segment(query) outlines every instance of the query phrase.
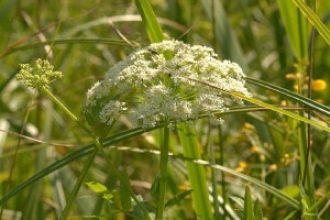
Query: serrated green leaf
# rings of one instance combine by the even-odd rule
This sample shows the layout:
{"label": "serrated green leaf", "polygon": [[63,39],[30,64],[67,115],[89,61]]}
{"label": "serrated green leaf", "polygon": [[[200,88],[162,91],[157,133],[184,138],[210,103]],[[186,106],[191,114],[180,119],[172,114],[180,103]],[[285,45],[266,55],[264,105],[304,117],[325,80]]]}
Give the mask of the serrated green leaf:
{"label": "serrated green leaf", "polygon": [[263,214],[260,202],[258,201],[260,200],[256,200],[255,204],[254,202],[254,208],[253,206],[254,212],[254,214],[255,220],[262,220],[263,218]]}
{"label": "serrated green leaf", "polygon": [[253,213],[254,211],[253,206],[253,202],[251,194],[251,191],[249,187],[247,185],[245,189],[244,206],[244,219],[247,220],[256,220],[254,219],[254,215]]}

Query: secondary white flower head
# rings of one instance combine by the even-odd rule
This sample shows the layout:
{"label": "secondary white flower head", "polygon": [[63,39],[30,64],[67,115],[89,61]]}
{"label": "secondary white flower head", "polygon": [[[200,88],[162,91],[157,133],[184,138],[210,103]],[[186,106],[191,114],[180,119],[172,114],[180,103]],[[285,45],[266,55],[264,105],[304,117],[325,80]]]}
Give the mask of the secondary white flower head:
{"label": "secondary white flower head", "polygon": [[[225,103],[231,99],[227,95],[223,94],[219,91],[206,85],[207,84],[211,85],[225,91],[235,91],[247,96],[251,96],[245,87],[244,74],[239,65],[227,60],[221,61],[211,48],[197,45],[195,46],[188,45],[178,41],[167,40],[160,43],[155,43],[134,52],[128,57],[111,68],[106,74],[104,80],[96,83],[87,93],[87,98],[86,111],[89,115],[98,114],[98,120],[103,123],[110,125],[122,114],[125,114],[132,122],[136,126],[141,126],[145,128],[155,126],[158,122],[166,120],[174,122],[179,122],[198,118],[199,114],[204,113],[212,114],[212,111],[219,110],[226,111]],[[206,83],[204,84],[198,83],[198,81]]]}

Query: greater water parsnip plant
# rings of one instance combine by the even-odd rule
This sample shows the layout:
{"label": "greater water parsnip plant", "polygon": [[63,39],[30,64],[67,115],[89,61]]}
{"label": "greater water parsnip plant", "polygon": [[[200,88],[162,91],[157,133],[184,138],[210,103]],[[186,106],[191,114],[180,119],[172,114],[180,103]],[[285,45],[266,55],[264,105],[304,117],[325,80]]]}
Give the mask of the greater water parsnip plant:
{"label": "greater water parsnip plant", "polygon": [[[231,62],[227,60],[221,61],[211,48],[197,45],[191,46],[178,41],[168,40],[159,43],[155,43],[134,52],[125,59],[110,69],[103,80],[98,82],[88,91],[87,96],[86,113],[88,118],[92,117],[106,125],[110,125],[122,114],[128,117],[134,126],[141,126],[144,128],[154,127],[158,123],[167,120],[170,126],[174,123],[187,121],[193,119],[198,119],[199,115],[206,113],[212,116],[212,111],[226,111],[227,109],[225,102],[233,98],[210,88],[188,79],[193,78],[205,82],[227,91],[233,91],[238,92],[246,96],[250,96],[244,85],[244,73],[238,64]],[[168,53],[170,58],[165,57]]]}
{"label": "greater water parsnip plant", "polygon": [[[85,113],[92,126],[111,126],[121,115],[125,115],[131,121],[134,126],[141,126],[146,129],[165,122],[164,135],[161,148],[161,180],[158,202],[158,220],[163,218],[164,199],[167,170],[168,141],[169,137],[167,129],[175,128],[175,124],[198,118],[202,114],[207,114],[214,119],[213,111],[226,111],[229,103],[233,98],[229,96],[204,85],[200,85],[188,78],[197,79],[227,91],[234,91],[247,96],[251,96],[244,85],[244,73],[238,65],[227,60],[221,61],[211,48],[197,45],[191,46],[182,42],[173,40],[166,40],[162,42],[155,43],[134,52],[125,59],[110,69],[103,80],[96,83],[88,92]],[[195,144],[196,140],[180,135],[186,150],[190,148],[186,155],[197,159],[199,154]],[[195,184],[193,193],[200,191],[197,187],[202,187],[199,182],[204,179],[202,168],[188,165],[190,174],[197,168],[199,175],[189,175]],[[195,197],[197,210],[204,206],[208,207],[207,194],[203,193],[207,200]],[[193,134],[193,130],[188,131],[186,127],[181,124],[180,128],[181,132],[188,136]],[[202,211],[201,216],[210,216],[210,208],[205,208],[209,211]],[[241,100],[234,98],[236,102]]]}

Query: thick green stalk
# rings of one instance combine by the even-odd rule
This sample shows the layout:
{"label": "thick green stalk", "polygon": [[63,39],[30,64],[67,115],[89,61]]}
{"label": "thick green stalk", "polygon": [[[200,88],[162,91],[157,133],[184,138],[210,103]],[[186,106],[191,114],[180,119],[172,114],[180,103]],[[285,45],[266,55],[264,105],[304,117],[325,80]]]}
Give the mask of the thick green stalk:
{"label": "thick green stalk", "polygon": [[[194,207],[197,215],[197,219],[202,220],[208,220],[213,219],[211,204],[209,199],[209,195],[205,172],[203,166],[193,163],[187,161],[187,168],[189,181],[193,190],[192,194]],[[180,140],[183,148],[183,153],[185,157],[197,159],[201,158],[198,147],[198,144],[194,127],[189,126],[185,123],[181,123],[177,125]]]}
{"label": "thick green stalk", "polygon": [[165,197],[167,181],[167,165],[168,161],[169,141],[169,130],[166,125],[165,125],[163,129],[163,135],[161,145],[160,164],[160,179],[159,194],[157,208],[157,212],[156,219],[163,219],[163,215],[165,206]]}
{"label": "thick green stalk", "polygon": [[[218,177],[219,173],[216,169],[211,169],[211,178],[212,192],[213,202],[214,214],[213,212],[214,219],[221,219],[221,215],[219,211],[220,209],[220,204],[218,198],[218,189],[217,191],[218,185]],[[208,133],[208,143],[210,162],[213,164],[217,164],[216,159],[216,154],[214,149],[212,146],[212,141],[210,118],[208,118],[208,128],[209,126]],[[225,205],[223,205],[223,218],[225,218],[226,214],[226,212]],[[221,129],[219,125],[219,137],[221,143]],[[220,183],[224,183],[224,179],[222,178]],[[221,149],[222,151],[222,147],[221,144],[219,144]],[[223,156],[221,151],[221,157]],[[224,200],[225,201],[225,197],[223,195]],[[223,188],[223,192],[224,190],[226,188]],[[224,202],[222,203],[224,204],[226,203]],[[223,174],[222,171],[221,174]],[[223,164],[222,162],[221,165]]]}

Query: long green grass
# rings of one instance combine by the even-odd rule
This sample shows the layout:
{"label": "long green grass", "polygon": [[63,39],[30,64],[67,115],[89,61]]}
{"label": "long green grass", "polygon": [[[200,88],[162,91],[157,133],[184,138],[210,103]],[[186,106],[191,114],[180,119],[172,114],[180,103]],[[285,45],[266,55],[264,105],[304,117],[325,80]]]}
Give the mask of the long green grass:
{"label": "long green grass", "polygon": [[[330,104],[329,87],[329,15],[330,3],[323,1],[282,0],[272,1],[165,0],[105,1],[19,1],[5,0],[0,2],[0,180],[0,219],[174,219],[244,219],[248,220],[275,219],[330,219],[329,197],[330,189],[329,156],[330,152],[329,131]],[[166,121],[154,128],[147,129],[135,128],[123,117],[108,130],[92,131],[82,113],[87,90],[96,82],[102,79],[108,69],[139,47],[165,39],[177,39],[193,45],[198,44],[212,47],[222,58],[238,62],[247,74],[246,83],[254,97],[245,97],[234,93],[228,94],[244,99],[244,104],[231,106],[228,112],[214,112],[215,116],[226,120],[222,125],[215,124],[205,115],[198,120],[179,124],[175,130],[168,129]],[[65,75],[43,92],[26,88],[15,79],[20,63],[33,63],[38,58],[47,59]],[[200,86],[208,86],[212,89],[218,89],[200,81]]]}

